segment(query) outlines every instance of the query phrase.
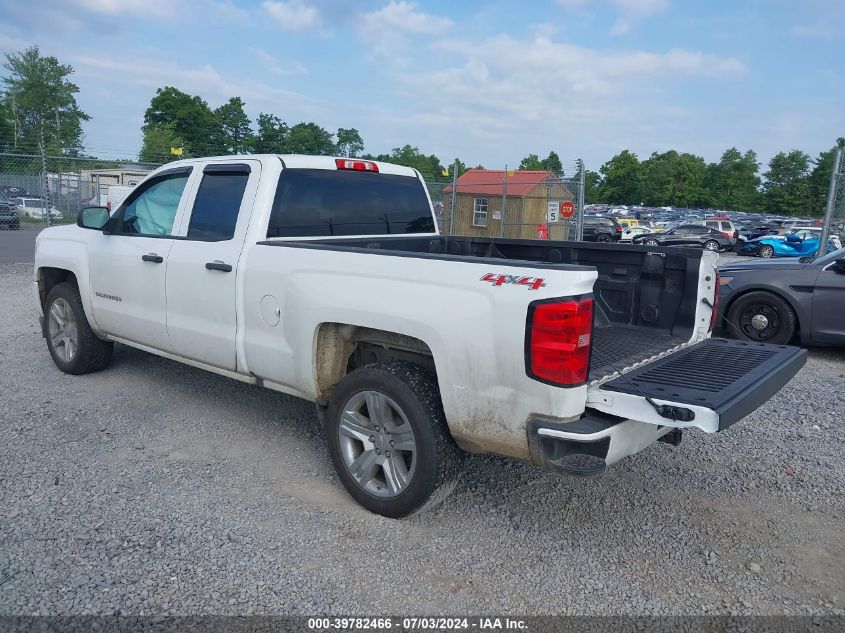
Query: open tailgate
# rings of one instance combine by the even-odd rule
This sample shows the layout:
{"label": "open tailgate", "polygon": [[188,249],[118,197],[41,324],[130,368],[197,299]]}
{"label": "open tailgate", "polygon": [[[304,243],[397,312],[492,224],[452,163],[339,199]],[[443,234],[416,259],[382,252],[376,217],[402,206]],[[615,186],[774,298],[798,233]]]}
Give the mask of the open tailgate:
{"label": "open tailgate", "polygon": [[[710,433],[724,430],[758,408],[784,386],[806,362],[807,350],[795,347],[745,341],[711,338],[636,368],[604,383],[589,387],[587,406],[621,417],[672,427],[697,427]],[[649,400],[661,410],[656,410]]]}

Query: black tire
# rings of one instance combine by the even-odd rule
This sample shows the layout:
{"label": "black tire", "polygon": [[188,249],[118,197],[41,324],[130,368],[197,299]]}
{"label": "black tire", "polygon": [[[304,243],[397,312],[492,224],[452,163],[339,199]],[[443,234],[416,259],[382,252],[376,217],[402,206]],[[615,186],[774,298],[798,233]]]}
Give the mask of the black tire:
{"label": "black tire", "polygon": [[608,234],[604,233],[597,235],[596,240],[597,242],[608,243],[612,241],[612,237]]}
{"label": "black tire", "polygon": [[[448,430],[435,378],[427,371],[406,361],[371,364],[353,371],[338,384],[331,395],[325,418],[329,452],[335,469],[346,490],[361,505],[372,512],[391,518],[400,518],[435,507],[449,495],[457,482],[463,463],[463,452],[457,447]],[[370,493],[353,476],[344,459],[341,447],[340,423],[344,408],[357,394],[373,391],[383,394],[401,408],[412,430],[416,451],[415,466],[406,487],[395,496],[381,497]]]}
{"label": "black tire", "polygon": [[77,351],[69,361],[64,360],[57,351],[49,331],[49,325],[45,325],[48,350],[56,366],[62,371],[69,374],[79,375],[99,371],[106,368],[110,362],[113,351],[113,343],[101,340],[95,335],[90,326],[85,315],[78,289],[74,284],[64,282],[55,285],[48,294],[45,304],[45,321],[49,322],[50,312],[55,302],[60,299],[65,301],[69,305],[76,323],[77,337]]}
{"label": "black tire", "polygon": [[758,248],[757,255],[764,258],[770,258],[774,256],[774,250],[772,246],[767,244],[763,244]]}
{"label": "black tire", "polygon": [[[792,308],[782,297],[767,291],[753,291],[741,296],[731,304],[727,314],[729,336],[733,338],[783,345],[789,343],[794,336],[798,325],[797,318]],[[753,319],[758,316],[765,318],[768,324],[765,328],[758,329],[762,322],[757,322],[757,328],[753,323]]]}
{"label": "black tire", "polygon": [[720,251],[720,246],[718,242],[714,240],[708,240],[703,244],[704,249],[709,251],[716,252]]}
{"label": "black tire", "polygon": [[656,239],[652,238],[648,238],[644,240],[641,243],[647,246],[659,246],[659,242]]}

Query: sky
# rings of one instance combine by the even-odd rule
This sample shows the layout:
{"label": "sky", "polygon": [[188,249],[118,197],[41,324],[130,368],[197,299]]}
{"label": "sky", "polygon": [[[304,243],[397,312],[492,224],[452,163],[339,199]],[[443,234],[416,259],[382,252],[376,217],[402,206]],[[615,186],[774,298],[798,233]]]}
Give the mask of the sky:
{"label": "sky", "polygon": [[754,149],[764,165],[777,151],[799,149],[816,156],[845,134],[845,67],[841,50],[845,29],[845,0],[494,0],[490,2],[377,0],[0,0],[0,52],[17,52],[32,44],[74,68],[80,107],[93,118],[84,126],[86,152],[102,157],[137,158],[144,112],[157,88],[169,84],[218,106],[232,96],[241,96],[252,119],[261,111],[275,114],[290,124],[311,120],[333,132],[339,127],[359,129],[368,152],[378,154],[409,143],[449,164],[454,157],[490,168],[512,167],[531,152],[543,157],[554,149],[566,163],[581,157],[592,170],[626,147],[642,157],[675,148],[715,162],[726,148]]}

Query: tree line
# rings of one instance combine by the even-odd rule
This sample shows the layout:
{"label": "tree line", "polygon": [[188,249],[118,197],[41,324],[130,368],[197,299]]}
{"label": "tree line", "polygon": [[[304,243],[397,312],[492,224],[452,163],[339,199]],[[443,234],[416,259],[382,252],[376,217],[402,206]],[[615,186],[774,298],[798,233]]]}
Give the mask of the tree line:
{"label": "tree line", "polygon": [[[643,161],[629,149],[619,152],[595,171],[585,171],[585,199],[587,203],[632,204],[770,212],[788,215],[818,215],[823,211],[834,158],[835,147],[813,158],[799,149],[778,153],[770,160],[764,173],[754,150],[741,151],[734,147],[725,151],[718,162],[708,163],[700,156],[674,150],[653,154]],[[441,180],[461,175],[469,168],[458,157],[445,166],[435,154],[425,155],[418,147],[407,144],[377,155],[364,152],[365,144],[357,128],[338,128],[334,133],[311,121],[290,125],[274,113],[260,113],[253,122],[246,113],[244,101],[236,95],[214,110],[200,96],[188,94],[170,85],[157,90],[144,114],[140,162],[163,163],[183,157],[251,153],[293,153],[348,156],[397,163],[415,168],[428,180]],[[7,54],[0,86],[0,150],[18,154],[44,154],[67,157],[84,157],[82,124],[91,118],[79,108],[75,98],[80,89],[70,79],[74,68],[62,64],[54,57],[41,55],[38,46],[31,46],[22,52]],[[543,170],[562,175],[564,169],[558,154],[552,150],[544,160],[534,153],[522,158],[519,170]],[[836,146],[845,148],[845,138],[838,138]]]}
{"label": "tree line", "polygon": [[821,152],[816,159],[799,150],[778,153],[769,161],[767,170],[760,174],[761,165],[753,149],[742,152],[735,147],[726,150],[717,163],[706,163],[702,157],[673,150],[657,153],[642,161],[630,150],[623,150],[605,163],[598,172],[587,170],[585,180],[585,199],[586,203],[639,204],[647,206],[666,206],[766,212],[788,215],[819,215],[824,211],[836,148],[845,148],[845,138],[840,137],[832,149]]}

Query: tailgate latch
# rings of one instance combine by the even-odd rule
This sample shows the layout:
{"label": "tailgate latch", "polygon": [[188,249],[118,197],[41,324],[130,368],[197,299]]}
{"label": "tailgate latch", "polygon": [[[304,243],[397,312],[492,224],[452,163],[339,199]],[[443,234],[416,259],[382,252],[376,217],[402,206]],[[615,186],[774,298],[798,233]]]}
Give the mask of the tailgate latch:
{"label": "tailgate latch", "polygon": [[673,420],[674,421],[689,422],[695,419],[695,412],[687,408],[667,405],[660,405],[656,403],[650,398],[645,399],[653,406],[655,410],[661,417]]}

